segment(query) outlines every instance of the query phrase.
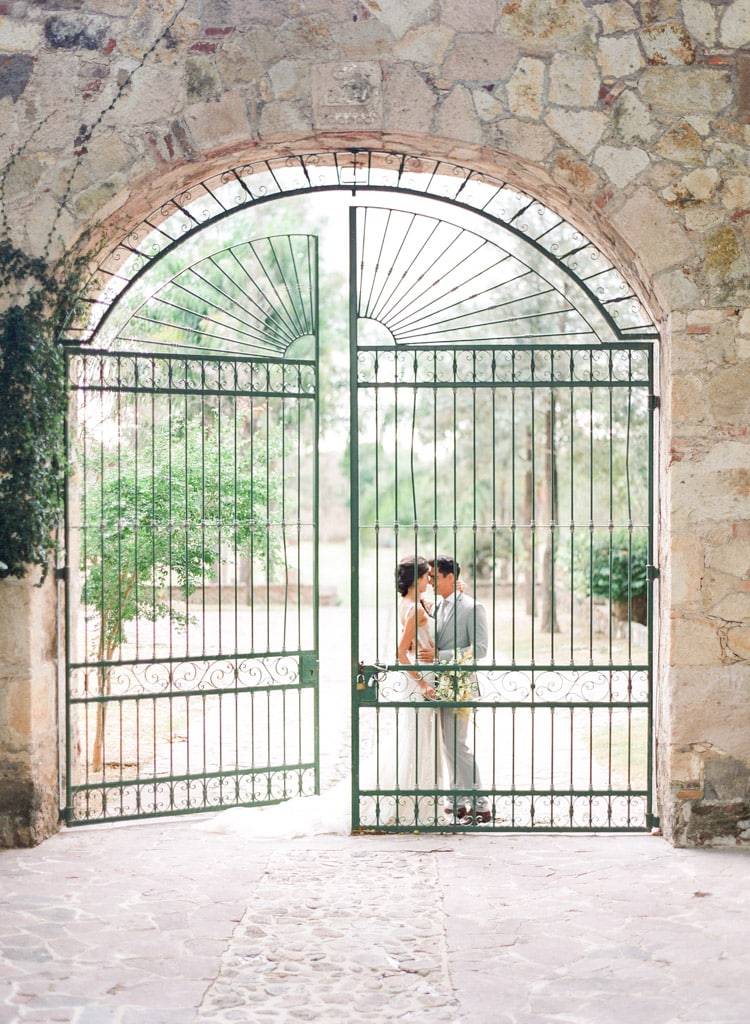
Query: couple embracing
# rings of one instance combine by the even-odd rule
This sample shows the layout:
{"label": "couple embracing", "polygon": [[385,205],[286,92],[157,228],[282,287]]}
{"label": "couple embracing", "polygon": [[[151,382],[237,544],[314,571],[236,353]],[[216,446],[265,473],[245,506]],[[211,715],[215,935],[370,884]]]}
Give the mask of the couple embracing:
{"label": "couple embracing", "polygon": [[[453,664],[464,659],[476,662],[487,654],[488,632],[485,608],[467,595],[460,579],[460,564],[450,556],[439,556],[432,563],[419,556],[406,556],[397,565],[397,587],[400,595],[398,663],[420,666],[435,662]],[[411,779],[401,779],[409,788],[450,790],[453,796],[446,799],[443,811],[463,824],[490,821],[491,813],[488,798],[476,795],[482,784],[475,756],[469,745],[469,716],[456,707],[438,707],[434,709],[418,709],[413,751],[408,770]],[[416,686],[415,699],[433,703],[437,697],[435,672],[424,670],[408,673]],[[429,601],[425,595],[431,586],[434,590],[435,601]]]}

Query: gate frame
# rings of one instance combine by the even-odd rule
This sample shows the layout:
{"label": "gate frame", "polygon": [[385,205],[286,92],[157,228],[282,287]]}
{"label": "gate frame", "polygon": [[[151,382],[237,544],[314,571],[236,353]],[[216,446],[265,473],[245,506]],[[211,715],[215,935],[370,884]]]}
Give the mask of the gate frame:
{"label": "gate frame", "polygon": [[[79,552],[72,538],[77,523],[73,522],[73,481],[69,478],[66,486],[64,527],[67,568],[61,571],[60,578],[64,580],[65,601],[64,688],[65,771],[64,786],[65,801],[61,813],[68,825],[79,825],[102,821],[131,820],[168,814],[199,813],[239,805],[264,805],[299,795],[312,771],[312,793],[320,792],[319,667],[319,525],[317,514],[312,523],[312,586],[314,599],[311,610],[312,649],[287,650],[285,637],[282,650],[221,651],[214,655],[194,655],[174,659],[136,658],[134,664],[172,665],[234,660],[236,677],[240,675],[240,664],[297,658],[297,686],[279,685],[278,691],[298,692],[301,710],[304,690],[312,690],[313,720],[311,724],[312,764],[306,764],[300,757],[300,764],[262,765],[209,772],[162,776],[155,773],[150,777],[139,772],[134,780],[107,780],[104,774],[100,782],[80,786],[73,782],[73,705],[86,706],[90,697],[73,697],[71,682],[74,672],[86,672],[102,663],[92,662],[83,651],[81,657],[74,657],[76,626],[71,619],[82,611],[77,585],[82,577],[78,570]],[[76,341],[65,344],[66,378],[70,395],[65,427],[67,452],[72,452],[71,426],[77,422],[72,399],[80,388],[71,378],[70,365],[76,357],[94,357],[162,363],[185,363],[185,368],[193,360],[206,364],[233,366],[236,380],[240,365],[252,368],[253,388],[222,391],[220,378],[217,388],[174,388],[177,395],[208,397],[269,398],[312,402],[310,434],[314,463],[311,484],[311,497],[314,513],[319,507],[318,441],[319,437],[319,377],[317,239],[309,235],[314,274],[308,283],[314,355],[310,358],[284,357],[272,358],[268,354],[239,356],[227,353],[206,352],[198,354],[181,351],[166,352],[145,348],[140,351],[100,350]],[[169,788],[169,805],[166,809],[140,810],[140,793],[150,785]],[[130,782],[138,811],[107,813],[108,794],[126,791]],[[191,787],[202,780],[205,791],[211,778],[220,786],[218,803],[190,802]],[[312,375],[312,390],[308,399],[302,389],[297,396],[287,388],[283,369],[296,368],[300,383],[305,376]],[[81,795],[86,803],[96,793],[101,794],[102,814],[76,815],[75,794]],[[242,779],[254,794],[257,779],[266,777],[268,795],[266,799],[238,799]],[[254,696],[267,690],[270,698],[274,686],[235,686],[233,693]],[[170,704],[175,697],[190,697],[214,693],[211,689],[173,692],[170,678],[169,694],[164,697]],[[136,386],[110,389],[116,392],[144,393],[153,395],[167,393],[155,387]],[[237,796],[234,800],[224,800],[224,783],[234,777]],[[187,787],[186,803],[174,807],[174,790],[181,785]],[[287,774],[298,774],[299,790],[287,792]],[[274,389],[271,383],[274,367],[282,371],[282,379]],[[284,605],[290,605],[294,587],[286,585]],[[283,796],[278,795],[279,778],[282,784]],[[112,663],[127,665],[129,661],[122,659]],[[298,621],[297,640],[302,627]],[[263,369],[267,375],[263,388]],[[255,607],[251,594],[250,609]],[[124,702],[127,698],[110,698]],[[89,766],[84,762],[87,778]],[[298,581],[297,604],[300,598]]]}
{"label": "gate frame", "polygon": [[[467,166],[440,159],[358,147],[336,151],[308,153],[267,159],[222,172],[200,182],[160,206],[157,214],[147,217],[103,258],[86,288],[87,296],[98,294],[99,298],[84,299],[100,311],[93,331],[80,321],[69,325],[68,336],[86,344],[108,316],[110,310],[152,263],[209,224],[230,216],[241,209],[293,196],[328,191],[393,193],[431,198],[492,218],[467,200],[472,183],[495,181],[500,191],[507,183]],[[518,195],[526,195],[528,203],[513,216],[515,222],[534,206],[543,206],[562,223],[568,223],[554,209],[515,186],[507,186]],[[456,186],[451,195],[437,195],[427,190],[445,168],[448,179],[453,173]],[[218,188],[228,180],[239,186],[239,200],[226,208],[218,198]],[[650,687],[649,757],[654,761],[649,776],[649,787],[655,793],[652,783],[655,767],[653,723],[655,689]],[[139,268],[133,278],[124,283],[118,272],[123,256],[138,258]],[[159,230],[166,240],[164,249],[149,253],[139,248],[144,238]],[[430,180],[425,190],[411,189],[400,184],[402,177],[412,173],[428,174]],[[398,178],[398,184],[369,184],[369,177],[384,165]],[[514,223],[500,221],[508,229],[515,232],[550,258],[543,245]],[[653,642],[654,618],[652,610],[649,615],[649,658],[653,669]],[[189,210],[206,202],[207,196],[215,212],[204,212],[197,218]],[[169,216],[181,227],[171,239],[163,228]],[[287,186],[283,181],[283,173],[291,169],[300,175],[298,182]],[[254,192],[251,177],[256,172],[263,176],[262,188]],[[659,332],[649,323],[648,340],[658,342]],[[602,252],[588,237],[582,235],[582,249],[588,246]],[[337,180],[335,184],[325,182],[325,174],[332,171]],[[653,546],[654,509],[652,504],[650,541]],[[658,344],[653,344],[653,367],[658,356]],[[648,458],[654,463],[653,436]],[[576,278],[581,287],[590,292],[582,278]],[[355,680],[357,667],[353,657],[352,673]],[[631,289],[629,298],[641,302]],[[656,489],[651,485],[653,499],[657,500]],[[314,174],[321,175],[317,183],[311,179]],[[659,572],[652,567],[652,581]],[[655,481],[652,467],[650,485]],[[602,313],[611,320],[608,309]],[[600,304],[591,292],[591,300]]]}

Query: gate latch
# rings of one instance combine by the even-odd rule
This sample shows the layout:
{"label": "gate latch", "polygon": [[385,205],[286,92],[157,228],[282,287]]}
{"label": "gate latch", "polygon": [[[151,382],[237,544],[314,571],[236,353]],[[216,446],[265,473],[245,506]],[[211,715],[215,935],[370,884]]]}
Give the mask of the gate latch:
{"label": "gate latch", "polygon": [[360,695],[361,702],[373,702],[377,701],[378,693],[377,682],[384,677],[386,671],[383,667],[376,665],[365,665],[363,661],[359,661],[356,679],[356,688]]}

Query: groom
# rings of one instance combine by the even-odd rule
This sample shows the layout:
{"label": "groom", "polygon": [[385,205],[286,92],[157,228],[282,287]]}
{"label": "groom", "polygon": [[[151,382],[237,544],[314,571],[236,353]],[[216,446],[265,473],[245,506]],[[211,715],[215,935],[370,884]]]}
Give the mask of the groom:
{"label": "groom", "polygon": [[[450,556],[437,556],[433,563],[433,586],[439,601],[436,612],[436,644],[435,661],[452,663],[471,647],[474,652],[470,659],[476,662],[486,655],[488,644],[488,628],[484,606],[476,602],[464,591],[458,588],[460,564]],[[458,712],[456,708],[444,708],[439,713],[449,773],[448,782],[457,799],[456,816],[461,824],[488,822],[492,815],[487,797],[471,796],[472,792],[482,788],[481,778],[474,754],[468,744],[469,716]],[[444,811],[450,815],[454,814],[454,807],[448,804]]]}

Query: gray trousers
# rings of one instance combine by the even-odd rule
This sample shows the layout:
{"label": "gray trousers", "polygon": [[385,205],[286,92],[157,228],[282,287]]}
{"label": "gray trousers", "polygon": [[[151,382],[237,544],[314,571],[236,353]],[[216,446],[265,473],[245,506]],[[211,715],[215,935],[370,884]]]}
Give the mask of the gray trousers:
{"label": "gray trousers", "polygon": [[482,788],[481,778],[474,754],[469,746],[468,735],[471,716],[459,713],[454,709],[441,709],[439,713],[442,733],[449,773],[445,788],[456,789],[458,797],[468,797],[473,790]]}

